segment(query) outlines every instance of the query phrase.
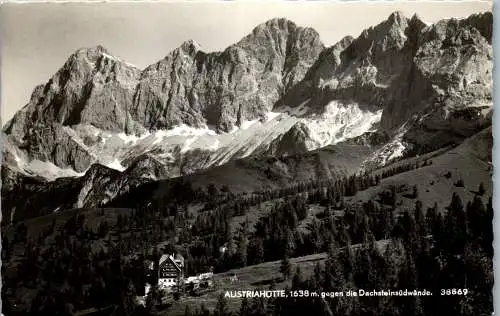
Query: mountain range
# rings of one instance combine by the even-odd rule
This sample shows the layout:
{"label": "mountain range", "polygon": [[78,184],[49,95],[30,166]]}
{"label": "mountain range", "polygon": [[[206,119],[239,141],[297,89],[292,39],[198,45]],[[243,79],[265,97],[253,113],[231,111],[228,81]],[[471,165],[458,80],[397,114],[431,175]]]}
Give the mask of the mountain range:
{"label": "mountain range", "polygon": [[415,15],[409,18],[396,11],[380,24],[363,31],[357,38],[346,36],[333,46],[325,47],[316,31],[282,18],[273,19],[258,26],[237,43],[220,52],[206,53],[194,40],[187,41],[159,61],[142,70],[115,57],[102,46],[78,49],[47,82],[34,88],[30,101],[4,126],[2,133],[2,213],[12,222],[72,208],[98,207],[109,204],[139,187],[181,177],[197,185],[227,185],[235,192],[250,192],[318,178],[332,179],[338,176],[379,168],[393,161],[460,143],[491,125],[492,103],[492,12],[475,14],[463,19],[445,19],[429,25]]}

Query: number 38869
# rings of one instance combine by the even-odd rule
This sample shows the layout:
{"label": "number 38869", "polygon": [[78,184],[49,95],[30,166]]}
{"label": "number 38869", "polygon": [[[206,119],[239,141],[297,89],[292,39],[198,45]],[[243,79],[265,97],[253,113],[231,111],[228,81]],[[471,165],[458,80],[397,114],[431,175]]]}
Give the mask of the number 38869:
{"label": "number 38869", "polygon": [[441,289],[441,295],[467,295],[469,291],[467,290],[469,289]]}

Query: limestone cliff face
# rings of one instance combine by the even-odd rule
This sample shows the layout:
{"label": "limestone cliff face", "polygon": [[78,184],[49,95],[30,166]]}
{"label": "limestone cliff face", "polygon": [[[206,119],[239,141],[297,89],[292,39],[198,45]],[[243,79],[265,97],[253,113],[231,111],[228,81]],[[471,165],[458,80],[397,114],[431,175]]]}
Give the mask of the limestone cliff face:
{"label": "limestone cliff face", "polygon": [[480,103],[491,103],[492,79],[492,58],[491,37],[492,17],[491,13],[478,14],[462,20],[454,19],[443,20],[433,25],[427,25],[416,16],[408,18],[396,11],[387,20],[376,26],[363,31],[356,39],[346,38],[323,52],[305,77],[289,95],[287,104],[296,106],[305,102],[310,106],[321,106],[333,99],[348,100],[380,106],[383,110],[381,127],[386,130],[394,129],[409,120],[414,115],[423,115],[422,112],[435,107],[465,107]]}
{"label": "limestone cliff face", "polygon": [[[477,29],[463,21],[452,19],[439,22],[424,30],[418,39],[418,47],[413,58],[412,70],[407,77],[408,82],[414,83],[407,89],[419,92],[419,94],[410,93],[411,98],[406,103],[402,100],[391,104],[386,110],[382,119],[382,126],[391,127],[408,118],[409,114],[415,114],[415,110],[424,109],[433,110],[437,107],[447,111],[486,104],[491,103],[492,83],[492,51],[487,38],[483,37]],[[416,105],[415,109],[410,108],[407,103]],[[402,99],[405,94],[401,94]]]}
{"label": "limestone cliff face", "polygon": [[261,117],[272,108],[276,100],[294,84],[302,79],[324,47],[315,31],[309,28],[302,28],[285,19],[274,19],[256,27],[251,34],[222,52],[214,53],[204,53],[194,41],[187,41],[170,53],[162,60],[148,67],[142,71],[112,56],[101,46],[79,50],[72,55],[61,69],[46,84],[36,88],[28,105],[20,111],[6,127],[5,132],[22,139],[34,124],[49,125],[56,123],[66,126],[81,124],[90,124],[103,130],[139,134],[147,130],[165,129],[182,123],[192,126],[213,125],[222,131],[228,131],[242,121]]}
{"label": "limestone cliff face", "polygon": [[132,128],[127,123],[126,107],[132,103],[135,88],[140,77],[140,70],[113,57],[101,46],[87,49],[81,49],[72,54],[63,66],[46,84],[36,87],[28,104],[20,111],[14,117],[5,127],[4,131],[20,140],[31,132],[31,129],[50,125],[69,126],[80,124],[91,124],[99,128],[114,131],[121,131]]}
{"label": "limestone cliff face", "polygon": [[222,52],[204,53],[194,41],[187,41],[160,61],[148,67],[142,71],[112,56],[101,46],[76,51],[56,74],[45,84],[35,88],[30,101],[5,127],[4,131],[15,144],[28,152],[31,159],[49,161],[62,168],[71,168],[78,172],[86,170],[96,159],[96,154],[91,152],[83,142],[73,141],[71,127],[78,125],[90,125],[104,131],[137,135],[157,130],[163,130],[182,124],[194,127],[213,126],[217,131],[228,132],[245,121],[262,118],[273,108],[274,103],[296,83],[301,80],[324,48],[316,31],[300,27],[285,19],[274,19],[256,27],[248,36]]}
{"label": "limestone cliff face", "polygon": [[449,19],[428,26],[415,15],[410,19],[397,11],[380,24],[364,31],[356,38],[348,36],[332,46],[325,49],[314,29],[300,27],[285,19],[274,19],[260,25],[240,41],[222,52],[206,53],[193,41],[187,41],[164,58],[142,71],[112,56],[101,46],[76,51],[63,66],[47,83],[36,88],[30,101],[3,129],[13,144],[27,151],[30,159],[49,161],[57,166],[83,172],[96,160],[99,153],[90,151],[84,141],[76,140],[72,127],[76,125],[89,125],[104,131],[134,135],[171,128],[183,124],[194,127],[212,126],[218,132],[229,132],[246,121],[264,118],[268,112],[281,106],[293,107],[305,104],[308,108],[320,111],[332,100],[354,101],[383,109],[380,127],[389,131],[408,121],[414,115],[424,116],[424,112],[441,107],[449,109],[472,106],[491,102],[492,74],[492,60],[491,41],[492,13],[477,14],[463,20]]}
{"label": "limestone cliff face", "polygon": [[142,125],[149,129],[162,129],[183,123],[194,126],[213,125],[220,131],[228,131],[246,121],[261,117],[273,108],[274,103],[302,78],[324,48],[317,33],[313,29],[297,27],[293,22],[283,19],[274,19],[256,27],[253,32],[234,45],[219,53],[206,54],[192,41],[186,42],[162,60],[144,70],[136,94],[131,112],[132,116]]}

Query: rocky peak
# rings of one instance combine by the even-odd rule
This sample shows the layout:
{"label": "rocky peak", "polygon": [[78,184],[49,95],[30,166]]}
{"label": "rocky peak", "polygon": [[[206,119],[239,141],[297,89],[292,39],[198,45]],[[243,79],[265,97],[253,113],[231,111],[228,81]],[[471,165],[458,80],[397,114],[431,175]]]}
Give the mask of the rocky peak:
{"label": "rocky peak", "polygon": [[[436,45],[442,49],[453,47],[458,47],[464,45],[489,46],[489,40],[491,40],[491,31],[489,31],[485,21],[477,17],[475,17],[460,20],[455,18],[442,20],[432,25],[427,32],[425,32],[423,39],[425,49],[434,49]],[[492,27],[492,21],[490,20],[490,27]],[[483,19],[487,21],[487,18]]]}
{"label": "rocky peak", "polygon": [[[384,110],[381,122],[382,127],[388,129],[393,128],[407,120],[418,110],[423,112],[426,107],[456,105],[464,106],[479,100],[487,104],[491,97],[491,48],[486,39],[476,27],[480,28],[483,22],[481,18],[473,16],[465,19],[444,19],[426,27],[416,17],[412,18],[407,29],[408,39],[406,43],[408,65],[401,71],[402,76],[391,88],[391,100]],[[486,23],[483,32],[488,35]],[[406,82],[412,82],[410,87]]]}
{"label": "rocky peak", "polygon": [[348,46],[354,41],[354,37],[350,35],[343,37],[342,39],[333,45],[330,47],[335,50],[344,49]]}
{"label": "rocky peak", "polygon": [[407,38],[406,45],[409,50],[413,53],[416,51],[421,43],[421,36],[422,32],[428,25],[422,20],[420,18],[417,14],[414,14],[408,22],[408,26],[405,31],[405,34]]}
{"label": "rocky peak", "polygon": [[101,45],[90,47],[80,48],[71,55],[59,72],[72,72],[77,73],[85,72],[85,75],[93,76],[99,73],[107,75],[127,72],[126,76],[135,76],[140,73],[140,69],[130,64],[123,61],[119,58],[113,55],[105,48]]}
{"label": "rocky peak", "polygon": [[345,59],[351,60],[358,57],[362,57],[367,55],[379,55],[388,50],[398,50],[402,48],[406,40],[405,32],[408,26],[409,20],[400,12],[394,12],[386,20],[374,27],[364,30],[359,37],[354,40],[351,45],[347,48],[343,54]]}
{"label": "rocky peak", "polygon": [[255,35],[259,35],[265,32],[281,32],[285,31],[296,30],[298,27],[294,22],[285,18],[274,18],[260,24],[253,29],[252,34]]}
{"label": "rocky peak", "polygon": [[[373,35],[378,39],[386,40],[401,43],[401,39],[405,36],[405,32],[408,26],[410,21],[402,12],[397,11],[392,13],[385,22],[383,22],[374,28],[375,33],[374,31]],[[388,43],[389,45],[392,43]],[[403,41],[404,44],[404,38]]]}
{"label": "rocky peak", "polygon": [[92,75],[98,72],[108,70],[118,64],[123,67],[130,67],[132,66],[121,61],[116,57],[109,53],[109,51],[101,45],[90,47],[80,48],[71,55],[59,72],[67,72],[80,73],[81,76]]}
{"label": "rocky peak", "polygon": [[180,49],[186,53],[191,56],[194,56],[197,52],[201,50],[201,46],[195,41],[193,40],[187,40],[181,44]]}
{"label": "rocky peak", "polygon": [[491,46],[492,42],[493,22],[493,17],[492,12],[482,12],[484,13],[474,14],[465,19],[461,20],[460,23],[462,25],[469,25],[473,27],[481,33],[481,34],[487,41]]}
{"label": "rocky peak", "polygon": [[387,20],[389,23],[394,24],[403,25],[401,24],[407,23],[407,19],[403,12],[400,11],[396,11],[392,13]]}
{"label": "rocky peak", "polygon": [[250,51],[256,52],[265,48],[273,49],[273,52],[285,57],[293,48],[298,49],[305,48],[305,44],[307,44],[309,49],[313,50],[319,46],[323,47],[318,34],[314,29],[297,26],[294,22],[284,18],[275,18],[261,24],[254,28],[252,32],[235,45]]}
{"label": "rocky peak", "polygon": [[303,153],[308,151],[311,142],[310,139],[310,131],[307,125],[302,122],[299,122],[295,124],[285,133],[271,142],[265,154],[275,156],[288,156]]}
{"label": "rocky peak", "polygon": [[333,45],[323,50],[313,66],[311,67],[306,76],[306,80],[310,80],[316,85],[322,85],[322,81],[332,76],[332,75],[341,63],[341,54],[345,49],[350,46],[355,39],[351,36],[346,36]]}
{"label": "rocky peak", "polygon": [[75,59],[80,60],[85,59],[91,62],[95,62],[101,57],[105,54],[110,55],[110,54],[106,48],[105,48],[101,45],[95,45],[97,46],[82,48],[79,49],[71,55],[70,59],[74,58]]}
{"label": "rocky peak", "polygon": [[84,179],[88,179],[92,178],[96,176],[105,175],[117,175],[120,173],[115,170],[101,164],[97,163],[91,165],[85,173],[84,178]]}
{"label": "rocky peak", "polygon": [[348,47],[353,43],[354,39],[352,36],[346,36],[343,38],[338,42],[331,46],[327,48],[322,52],[321,57],[322,58],[326,57],[335,59],[338,64],[340,61],[339,56],[340,58],[340,53]]}
{"label": "rocky peak", "polygon": [[416,14],[414,14],[408,22],[409,29],[419,32],[424,29],[428,25]]}
{"label": "rocky peak", "polygon": [[142,77],[148,80],[152,78],[157,76],[164,77],[165,72],[170,72],[170,69],[176,65],[179,67],[183,65],[186,57],[194,59],[198,52],[201,52],[201,47],[196,41],[192,40],[188,40],[183,42],[180,46],[171,51],[161,60],[145,68],[142,73]]}
{"label": "rocky peak", "polygon": [[72,54],[61,68],[43,85],[39,86],[35,89],[29,102],[22,110],[18,112],[4,130],[7,134],[11,134],[19,141],[29,134],[32,126],[43,125],[50,127],[54,124],[61,126],[69,126],[79,124],[90,124],[107,130],[120,131],[125,127],[126,118],[117,107],[124,106],[130,103],[133,96],[133,90],[139,77],[140,70],[112,56],[101,44],[93,47],[79,49]]}

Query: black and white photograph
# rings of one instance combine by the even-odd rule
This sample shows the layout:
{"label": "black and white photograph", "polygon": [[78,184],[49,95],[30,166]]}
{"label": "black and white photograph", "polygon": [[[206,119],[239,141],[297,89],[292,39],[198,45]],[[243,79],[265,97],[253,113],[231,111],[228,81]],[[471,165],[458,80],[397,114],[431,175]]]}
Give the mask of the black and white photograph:
{"label": "black and white photograph", "polygon": [[49,3],[3,3],[0,7],[1,122],[1,316],[307,316],[489,316],[493,315],[493,89],[493,1],[207,1]]}

